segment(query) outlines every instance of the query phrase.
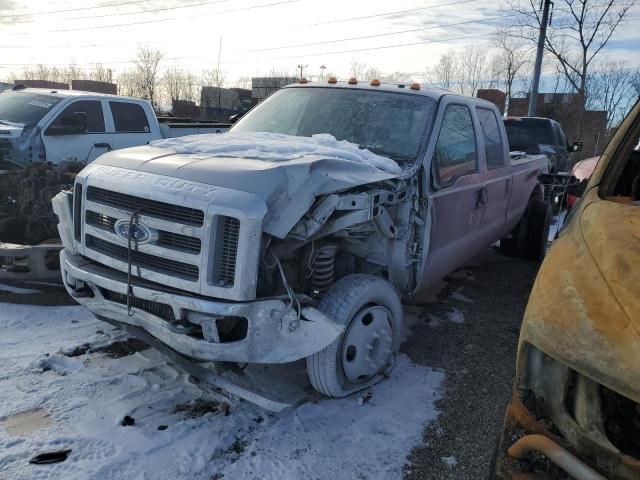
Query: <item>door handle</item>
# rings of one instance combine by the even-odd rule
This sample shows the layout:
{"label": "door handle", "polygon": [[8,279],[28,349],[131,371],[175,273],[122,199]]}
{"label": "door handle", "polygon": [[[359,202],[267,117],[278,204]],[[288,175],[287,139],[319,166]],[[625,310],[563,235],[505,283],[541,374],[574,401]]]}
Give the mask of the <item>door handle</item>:
{"label": "door handle", "polygon": [[477,192],[475,208],[477,209],[481,208],[485,206],[487,202],[487,191],[486,187],[481,187]]}
{"label": "door handle", "polygon": [[94,148],[104,148],[110,151],[112,150],[112,146],[108,143],[95,143],[94,146]]}

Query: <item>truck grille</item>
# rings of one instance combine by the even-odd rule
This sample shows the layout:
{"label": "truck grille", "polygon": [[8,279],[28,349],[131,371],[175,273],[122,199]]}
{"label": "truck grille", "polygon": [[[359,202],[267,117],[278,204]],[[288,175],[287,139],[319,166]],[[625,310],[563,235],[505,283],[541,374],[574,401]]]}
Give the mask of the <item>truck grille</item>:
{"label": "truck grille", "polygon": [[121,209],[126,210],[131,212],[135,211],[148,216],[168,220],[187,225],[198,226],[202,226],[204,222],[204,212],[200,210],[134,196],[91,186],[87,188],[87,199],[94,202]]}
{"label": "truck grille", "polygon": [[[132,307],[142,310],[170,322],[175,321],[173,310],[170,305],[165,304],[149,300],[143,299],[133,296],[130,303]],[[124,305],[127,305],[127,295],[102,288],[100,290],[104,298],[108,301]]]}
{"label": "truck grille", "polygon": [[239,239],[240,224],[239,220],[233,217],[223,216],[219,216],[218,238],[215,244],[220,246],[217,249],[216,266],[213,281],[219,286],[229,287],[234,285],[238,245]]}
{"label": "truck grille", "polygon": [[[180,278],[191,281],[197,281],[199,276],[199,268],[198,266],[185,263],[170,259],[132,250],[131,255],[131,264],[166,275],[174,275]],[[120,261],[127,263],[129,257],[127,248],[98,238],[87,234],[85,237],[85,243],[86,247]]]}
{"label": "truck grille", "polygon": [[[200,253],[201,247],[201,239],[166,231],[158,231],[158,238],[155,242],[156,245],[175,250],[179,250],[196,254]],[[115,228],[116,218],[89,210],[86,210],[85,220],[87,224],[115,234]]]}

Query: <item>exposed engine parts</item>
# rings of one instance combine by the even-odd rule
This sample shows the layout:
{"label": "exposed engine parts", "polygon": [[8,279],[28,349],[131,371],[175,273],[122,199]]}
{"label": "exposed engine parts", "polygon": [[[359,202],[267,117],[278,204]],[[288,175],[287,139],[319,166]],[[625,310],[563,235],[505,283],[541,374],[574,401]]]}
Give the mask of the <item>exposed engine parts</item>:
{"label": "exposed engine parts", "polygon": [[0,241],[19,244],[37,244],[47,239],[58,238],[57,220],[51,205],[52,198],[61,191],[70,188],[77,173],[86,165],[73,159],[56,165],[49,162],[33,162],[25,168],[20,170],[0,171]]}

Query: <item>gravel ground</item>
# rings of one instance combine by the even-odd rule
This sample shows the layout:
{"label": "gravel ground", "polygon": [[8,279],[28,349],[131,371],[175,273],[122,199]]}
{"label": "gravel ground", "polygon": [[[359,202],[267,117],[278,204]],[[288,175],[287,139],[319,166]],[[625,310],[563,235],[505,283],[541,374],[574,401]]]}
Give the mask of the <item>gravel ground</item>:
{"label": "gravel ground", "polygon": [[[487,477],[490,462],[502,425],[505,407],[511,390],[520,324],[538,266],[531,262],[503,256],[492,250],[487,250],[466,267],[447,279],[447,287],[438,294],[438,301],[424,305],[416,311],[419,319],[413,327],[413,333],[402,348],[414,362],[442,369],[446,372],[443,395],[437,406],[441,413],[436,421],[431,423],[424,433],[424,444],[412,452],[405,470],[405,480],[430,479],[482,479]],[[464,312],[464,323],[456,323],[457,316],[449,314],[452,309]]]}

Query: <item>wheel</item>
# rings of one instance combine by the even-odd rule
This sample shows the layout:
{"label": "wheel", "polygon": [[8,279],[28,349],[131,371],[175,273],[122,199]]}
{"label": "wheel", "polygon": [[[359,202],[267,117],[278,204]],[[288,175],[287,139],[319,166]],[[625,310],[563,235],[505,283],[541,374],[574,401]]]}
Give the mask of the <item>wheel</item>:
{"label": "wheel", "polygon": [[394,359],[402,338],[403,316],[402,306],[398,295],[390,283],[383,279],[370,275],[357,274],[344,277],[334,284],[319,304],[318,309],[335,321],[345,325],[345,332],[331,344],[306,359],[308,375],[312,385],[321,394],[336,398],[343,397],[374,384],[390,372],[394,364]]}
{"label": "wheel", "polygon": [[550,203],[537,199],[533,199],[530,204],[526,216],[526,227],[523,248],[523,256],[534,261],[542,261],[546,253],[552,213]]}

